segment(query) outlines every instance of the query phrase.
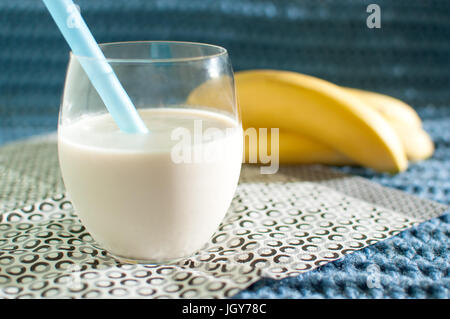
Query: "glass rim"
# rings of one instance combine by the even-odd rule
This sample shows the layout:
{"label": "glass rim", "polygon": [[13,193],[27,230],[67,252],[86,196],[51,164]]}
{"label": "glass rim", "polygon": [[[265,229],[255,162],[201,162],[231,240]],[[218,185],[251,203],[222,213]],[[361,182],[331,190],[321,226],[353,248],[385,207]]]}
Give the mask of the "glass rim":
{"label": "glass rim", "polygon": [[[216,53],[200,55],[194,55],[189,57],[169,58],[111,58],[105,57],[107,62],[114,63],[151,63],[184,62],[188,62],[205,60],[222,56],[227,55],[228,51],[223,47],[216,45],[198,42],[180,41],[169,41],[151,40],[147,41],[127,41],[113,42],[99,43],[99,47],[102,48],[109,46],[117,46],[135,44],[160,44],[183,45],[189,45],[195,47],[205,47],[217,49]],[[99,60],[98,58],[74,54],[71,50],[70,52],[70,58],[74,57],[89,60]]]}

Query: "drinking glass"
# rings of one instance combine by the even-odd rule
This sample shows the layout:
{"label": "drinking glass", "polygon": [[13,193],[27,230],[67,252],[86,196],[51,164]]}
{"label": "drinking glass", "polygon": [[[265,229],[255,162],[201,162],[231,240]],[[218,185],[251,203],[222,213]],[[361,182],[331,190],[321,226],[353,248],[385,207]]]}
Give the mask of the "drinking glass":
{"label": "drinking glass", "polygon": [[233,71],[227,51],[221,47],[207,44],[183,42],[149,41],[101,44],[101,48],[106,58],[149,130],[149,134],[130,134],[121,132],[107,110],[104,103],[83,69],[87,64],[102,62],[91,58],[71,54],[66,76],[58,127],[58,151],[62,176],[70,199],[79,218],[94,239],[115,257],[124,262],[158,263],[172,261],[192,255],[206,244],[218,227],[229,207],[237,186],[242,160],[242,126],[236,101]]}

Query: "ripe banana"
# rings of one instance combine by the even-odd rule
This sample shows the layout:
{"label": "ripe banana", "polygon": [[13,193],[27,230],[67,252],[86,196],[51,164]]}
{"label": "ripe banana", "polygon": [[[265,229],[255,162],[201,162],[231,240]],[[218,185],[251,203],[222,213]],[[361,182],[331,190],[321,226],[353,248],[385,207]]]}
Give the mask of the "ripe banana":
{"label": "ripe banana", "polygon": [[[305,136],[285,131],[279,131],[279,148],[280,164],[311,164],[315,163],[333,165],[353,165],[357,163],[334,149]],[[396,123],[389,123],[399,135],[404,146],[409,161],[418,161],[429,157],[433,154],[434,148],[433,142],[427,133],[422,128],[416,128],[412,129],[401,125],[396,127]],[[245,147],[246,160],[249,155],[254,153],[258,154],[256,149],[250,149],[248,142]],[[268,134],[267,143],[270,143],[270,134]]]}
{"label": "ripe banana", "polygon": [[[348,91],[357,96],[365,102],[367,106],[372,108],[381,114],[395,131],[399,137],[404,148],[408,160],[413,161],[423,160],[430,157],[434,151],[434,146],[433,142],[429,136],[422,128],[422,123],[420,118],[414,109],[406,103],[392,97],[378,93],[350,88],[344,88]],[[280,163],[317,163],[337,165],[347,165],[356,163],[348,158],[343,158],[341,154],[328,147],[304,136],[284,132],[280,132]]]}
{"label": "ripe banana", "polygon": [[354,94],[367,103],[367,105],[373,108],[381,114],[390,122],[394,122],[405,126],[419,128],[423,126],[420,118],[416,111],[410,106],[402,101],[390,96],[378,93],[352,88],[344,88],[349,92]]}
{"label": "ripe banana", "polygon": [[413,162],[423,160],[431,157],[434,151],[434,144],[432,140],[425,130],[420,127],[416,128],[407,126],[397,122],[391,120],[390,124],[399,136],[405,150],[408,159]]}
{"label": "ripe banana", "polygon": [[278,127],[282,131],[289,131],[295,134],[305,136],[341,153],[357,163],[374,169],[378,171],[397,172],[405,170],[407,166],[407,160],[400,140],[397,134],[384,118],[377,112],[370,108],[366,107],[363,101],[345,90],[329,82],[314,77],[292,72],[268,70],[238,72],[235,77],[239,103],[241,108],[243,122],[245,127]]}
{"label": "ripe banana", "polygon": [[356,89],[350,88],[345,89],[354,94],[364,101],[367,105],[380,113],[389,123],[397,133],[403,145],[408,159],[412,161],[422,160],[430,157],[434,151],[434,145],[430,137],[422,128],[422,123],[420,118],[414,109],[407,104],[395,98],[383,94]]}
{"label": "ripe banana", "polygon": [[[399,100],[382,94],[351,88],[340,88],[328,82],[309,76],[291,72],[265,70],[236,72],[236,84],[244,128],[251,127],[280,127],[279,138],[280,163],[290,164],[297,163],[317,163],[343,165],[361,163],[361,154],[357,154],[348,144],[353,140],[363,147],[358,151],[367,153],[372,159],[365,157],[366,165],[381,171],[401,171],[406,168],[405,152],[409,160],[420,160],[428,157],[433,153],[434,147],[430,138],[422,128],[421,120],[413,108]],[[229,111],[232,97],[227,95],[232,82],[230,76],[209,80],[192,91],[187,100],[187,104],[206,105]],[[335,132],[344,131],[347,140],[333,137],[331,125]],[[351,127],[358,127],[358,121],[362,122],[361,126],[366,134],[358,135]],[[384,153],[385,158],[374,164],[377,152]],[[325,110],[328,117],[331,121],[321,120],[321,113]],[[245,151],[247,157],[256,149],[249,148],[247,143]],[[371,149],[373,145],[367,137],[377,140],[376,147]],[[320,130],[323,126],[328,126],[329,130]],[[335,145],[336,141],[346,145]],[[347,121],[353,125],[348,127]],[[309,125],[311,120],[315,125]],[[333,114],[333,110],[340,115]],[[277,112],[273,109],[278,106]]]}

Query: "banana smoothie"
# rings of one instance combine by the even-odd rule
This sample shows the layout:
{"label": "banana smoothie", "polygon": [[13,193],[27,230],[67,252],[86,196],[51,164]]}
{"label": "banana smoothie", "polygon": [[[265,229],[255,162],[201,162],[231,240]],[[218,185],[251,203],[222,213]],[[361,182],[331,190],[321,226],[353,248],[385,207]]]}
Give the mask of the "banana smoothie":
{"label": "banana smoothie", "polygon": [[204,110],[181,108],[159,108],[139,110],[141,117],[150,130],[150,134],[127,134],[120,131],[109,114],[89,115],[72,122],[60,124],[58,135],[59,159],[64,182],[77,214],[95,240],[106,249],[119,258],[143,261],[162,262],[188,256],[203,246],[217,229],[231,202],[238,182],[242,158],[242,129],[238,122],[228,116]]}

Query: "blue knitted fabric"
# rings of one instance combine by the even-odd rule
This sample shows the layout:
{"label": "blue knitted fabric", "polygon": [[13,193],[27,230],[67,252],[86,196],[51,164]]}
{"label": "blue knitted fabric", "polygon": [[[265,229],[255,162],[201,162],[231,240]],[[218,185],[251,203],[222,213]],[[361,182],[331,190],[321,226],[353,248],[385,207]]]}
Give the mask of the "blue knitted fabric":
{"label": "blue knitted fabric", "polygon": [[[444,203],[449,204],[450,184],[450,89],[450,2],[446,0],[376,0],[381,9],[381,29],[367,29],[366,24],[368,0],[144,0],[77,0],[84,16],[98,42],[142,40],[181,40],[214,43],[228,48],[235,69],[268,68],[292,70],[317,76],[342,85],[363,88],[388,94],[404,100],[416,108],[424,120],[425,127],[436,143],[436,152],[432,159],[411,166],[407,172],[395,176],[376,174],[369,170],[353,167],[338,168],[346,172],[363,176],[381,184]],[[262,280],[237,295],[242,298],[308,298],[315,297],[374,298],[448,298],[450,286],[449,271],[449,213],[386,240],[297,277],[281,280]],[[36,0],[0,0],[0,144],[20,138],[56,129],[58,113],[69,49],[41,2]],[[381,284],[381,288],[367,288],[367,278],[373,275],[373,265],[377,266],[377,276]]]}
{"label": "blue knitted fabric", "polygon": [[[448,211],[441,216],[430,220],[403,232],[398,235],[368,247],[294,278],[289,278],[281,280],[263,279],[235,296],[235,298],[446,298],[450,298],[450,212]],[[396,188],[418,196],[450,205],[450,108],[427,107],[419,110],[426,129],[432,135],[436,148],[433,158],[423,162],[411,165],[406,172],[393,176],[386,174],[378,174],[366,169],[354,167],[343,167],[338,169],[347,173],[359,175],[386,186]],[[380,285],[376,288],[369,287],[367,282],[371,277],[379,280]]]}

